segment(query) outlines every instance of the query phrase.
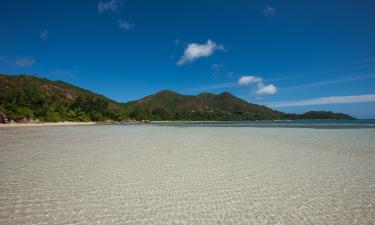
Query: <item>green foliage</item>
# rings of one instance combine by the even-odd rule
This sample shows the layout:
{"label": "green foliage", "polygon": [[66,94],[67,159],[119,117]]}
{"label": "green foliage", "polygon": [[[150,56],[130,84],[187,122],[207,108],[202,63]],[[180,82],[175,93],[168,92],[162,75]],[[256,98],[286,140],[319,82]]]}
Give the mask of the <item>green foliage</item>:
{"label": "green foliage", "polygon": [[46,115],[45,120],[49,122],[54,122],[61,121],[61,118],[59,113],[50,109],[50,110],[47,111]]}
{"label": "green foliage", "polygon": [[17,108],[15,115],[17,115],[17,117],[32,117],[33,115],[33,111],[29,108],[24,106],[22,107]]}
{"label": "green foliage", "polygon": [[325,119],[348,120],[354,119],[354,118],[348,115],[341,113],[336,113],[328,111],[309,111],[311,112],[307,112],[301,115],[298,115],[299,118],[297,119],[308,119],[306,120],[313,119]]}
{"label": "green foliage", "polygon": [[130,112],[130,117],[137,119],[142,118],[152,120],[182,120],[205,121],[216,120],[220,121],[225,120],[252,120],[275,119],[285,119],[285,114],[278,112],[266,107],[253,104],[251,104],[228,93],[223,93],[219,95],[204,93],[197,96],[189,96],[183,95],[170,91],[162,91],[154,95],[148,96],[138,101],[130,102],[125,105],[126,109]]}
{"label": "green foliage", "polygon": [[138,120],[185,120],[206,121],[215,120],[219,121],[226,120],[258,120],[303,119],[353,119],[348,115],[329,112],[309,112],[301,115],[291,114],[287,114],[273,110],[267,107],[249,103],[226,92],[218,95],[208,93],[204,93],[196,96],[182,95],[171,91],[162,91],[137,101],[129,102],[125,104],[118,103],[105,97],[80,88],[61,81],[50,81],[46,79],[30,76],[9,76],[0,74],[0,111],[6,113],[9,119],[15,120],[26,117],[32,117],[44,121],[104,121],[108,120],[121,121],[130,118]]}
{"label": "green foliage", "polygon": [[24,117],[32,117],[39,120],[52,122],[61,121],[97,121],[112,120],[119,121],[125,119],[125,115],[123,105],[115,102],[102,96],[60,81],[51,81],[37,77],[27,76],[12,76],[0,75],[0,106],[10,119],[17,120]]}

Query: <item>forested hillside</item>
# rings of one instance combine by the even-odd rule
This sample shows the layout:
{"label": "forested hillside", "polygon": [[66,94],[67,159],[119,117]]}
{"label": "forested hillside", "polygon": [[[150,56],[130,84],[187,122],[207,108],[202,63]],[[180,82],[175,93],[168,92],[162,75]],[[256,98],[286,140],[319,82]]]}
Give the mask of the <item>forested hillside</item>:
{"label": "forested hillside", "polygon": [[22,75],[12,76],[0,74],[0,108],[1,118],[5,117],[9,120],[24,122],[34,120],[55,122],[56,121],[122,121],[130,118],[140,120],[193,120],[205,121],[210,120],[214,121],[231,120],[271,120],[294,119],[354,119],[346,114],[321,111],[312,111],[300,115],[296,114],[288,114],[274,110],[265,106],[249,103],[227,92],[219,94],[203,93],[196,96],[188,95],[182,95],[173,91],[165,90],[138,100],[125,103],[120,103],[107,98],[103,96],[67,83],[62,81],[52,81],[39,77]]}

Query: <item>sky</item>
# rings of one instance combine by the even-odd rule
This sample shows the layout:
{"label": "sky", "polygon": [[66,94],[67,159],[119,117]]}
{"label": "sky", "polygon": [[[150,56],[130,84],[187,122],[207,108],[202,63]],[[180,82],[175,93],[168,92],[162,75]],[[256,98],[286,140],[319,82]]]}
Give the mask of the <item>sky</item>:
{"label": "sky", "polygon": [[345,0],[313,1],[264,0],[260,1],[238,0],[225,1],[219,0],[162,1],[142,0],[87,0],[83,1],[69,0],[54,1],[46,0],[0,0],[0,73],[37,75],[53,80],[62,80],[104,95],[119,102],[138,99],[164,89],[173,90],[183,94],[197,94],[203,92],[219,93],[227,91],[250,102],[269,106],[280,111],[300,113],[312,110],[328,110],[347,113],[358,118],[375,118],[375,0],[349,1]]}

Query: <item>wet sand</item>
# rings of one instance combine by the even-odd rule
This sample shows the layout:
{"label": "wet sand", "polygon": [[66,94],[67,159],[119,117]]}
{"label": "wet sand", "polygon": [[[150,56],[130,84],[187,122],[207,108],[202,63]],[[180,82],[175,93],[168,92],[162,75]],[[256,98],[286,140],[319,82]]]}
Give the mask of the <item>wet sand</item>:
{"label": "wet sand", "polygon": [[134,126],[98,126],[28,127],[0,129],[0,224],[226,224],[375,224],[375,129],[315,129],[293,128],[205,127],[163,127],[142,125]]}

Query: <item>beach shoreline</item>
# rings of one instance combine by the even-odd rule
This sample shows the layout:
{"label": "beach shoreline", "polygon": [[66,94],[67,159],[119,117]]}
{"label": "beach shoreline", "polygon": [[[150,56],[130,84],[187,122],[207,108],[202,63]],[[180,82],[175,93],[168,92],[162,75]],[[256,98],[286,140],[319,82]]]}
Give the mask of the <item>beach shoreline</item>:
{"label": "beach shoreline", "polygon": [[72,126],[91,125],[95,125],[99,123],[95,122],[92,122],[94,121],[88,122],[72,122],[66,121],[64,122],[47,122],[29,123],[16,123],[0,124],[0,128],[7,128],[26,127],[36,127],[53,126]]}
{"label": "beach shoreline", "polygon": [[0,128],[36,127],[57,126],[74,126],[97,125],[133,125],[152,124],[162,126],[196,126],[219,127],[266,127],[270,128],[274,127],[295,128],[311,128],[334,129],[365,128],[375,128],[375,121],[369,120],[352,120],[348,121],[330,120],[309,120],[291,121],[285,120],[287,121],[125,121],[121,122],[109,121],[94,121],[82,122],[72,121],[50,122],[42,122],[14,123],[0,123]]}

